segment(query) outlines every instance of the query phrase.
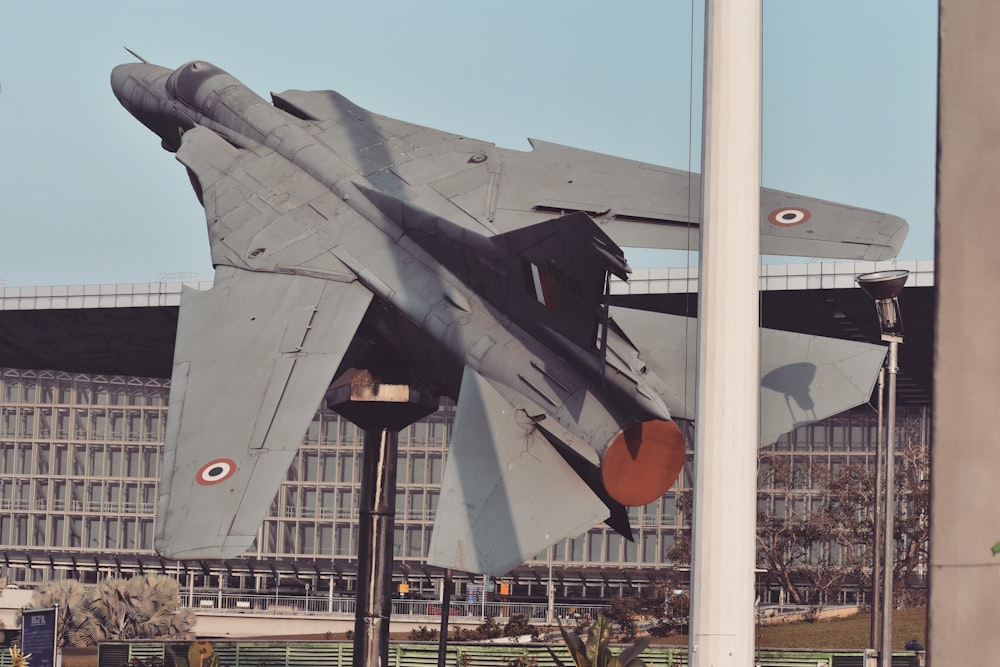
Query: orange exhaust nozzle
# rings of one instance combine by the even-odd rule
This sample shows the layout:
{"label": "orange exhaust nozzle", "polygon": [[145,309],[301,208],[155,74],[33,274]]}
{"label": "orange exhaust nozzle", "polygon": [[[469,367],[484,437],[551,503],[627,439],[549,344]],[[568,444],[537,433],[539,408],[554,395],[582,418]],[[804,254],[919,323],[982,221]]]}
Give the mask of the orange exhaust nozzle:
{"label": "orange exhaust nozzle", "polygon": [[684,438],[676,424],[672,421],[653,420],[630,424],[611,443],[604,455],[601,464],[602,479],[606,490],[613,499],[627,506],[643,506],[664,495],[673,484],[683,467],[686,455]]}

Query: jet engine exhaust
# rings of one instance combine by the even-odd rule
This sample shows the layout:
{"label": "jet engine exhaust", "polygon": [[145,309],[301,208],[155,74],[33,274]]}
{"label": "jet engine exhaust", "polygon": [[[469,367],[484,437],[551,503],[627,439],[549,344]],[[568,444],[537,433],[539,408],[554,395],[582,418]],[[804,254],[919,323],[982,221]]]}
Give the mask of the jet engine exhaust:
{"label": "jet engine exhaust", "polygon": [[673,421],[651,420],[632,424],[624,429],[612,442],[605,453],[601,463],[602,480],[607,491],[613,499],[627,506],[643,506],[662,496],[672,485],[683,467],[685,459],[685,440],[677,426]]}

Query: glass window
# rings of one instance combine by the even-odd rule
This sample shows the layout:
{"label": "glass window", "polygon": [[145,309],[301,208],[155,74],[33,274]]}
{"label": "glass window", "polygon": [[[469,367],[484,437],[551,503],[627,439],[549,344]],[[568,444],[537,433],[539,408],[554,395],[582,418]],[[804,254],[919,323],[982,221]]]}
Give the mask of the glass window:
{"label": "glass window", "polygon": [[599,529],[594,529],[587,533],[588,549],[588,557],[591,562],[601,562],[603,559],[603,553],[604,531]]}
{"label": "glass window", "polygon": [[294,522],[279,522],[279,536],[280,552],[284,554],[296,554],[295,542],[296,532]]}
{"label": "glass window", "polygon": [[86,459],[86,448],[82,445],[70,445],[70,475],[82,476],[86,474],[86,469],[85,465]]}
{"label": "glass window", "polygon": [[302,487],[301,492],[302,508],[299,516],[308,517],[314,517],[316,514],[317,488],[313,487]]}
{"label": "glass window", "polygon": [[320,494],[320,516],[326,518],[332,517],[335,507],[335,491],[332,489],[321,489]]}
{"label": "glass window", "polygon": [[144,433],[144,440],[151,441],[156,441],[161,440],[160,425],[160,413],[156,411],[147,410],[142,413],[144,425],[143,427]]}
{"label": "glass window", "polygon": [[49,476],[50,472],[51,445],[44,443],[39,443],[35,445],[36,449],[35,475]]}
{"label": "glass window", "polygon": [[145,477],[158,477],[159,448],[147,446],[142,448],[142,454],[141,475]]}
{"label": "glass window", "polygon": [[38,429],[39,437],[48,439],[52,437],[52,408],[43,408],[38,411]]}
{"label": "glass window", "polygon": [[317,526],[318,540],[318,553],[324,555],[329,555],[333,553],[333,526],[326,524],[320,524]]}
{"label": "glass window", "polygon": [[121,530],[120,539],[121,548],[133,550],[136,548],[137,528],[135,518],[121,518],[120,525]]}
{"label": "glass window", "polygon": [[48,546],[57,547],[65,546],[66,542],[66,517],[54,515],[49,518],[49,537]]}
{"label": "glass window", "polygon": [[319,476],[318,470],[319,462],[319,455],[317,451],[313,450],[308,450],[300,452],[300,457],[302,461],[302,467],[303,481],[319,481]]}
{"label": "glass window", "polygon": [[107,449],[107,474],[110,476],[120,476],[122,473],[122,464],[123,454],[120,446],[109,446]]}
{"label": "glass window", "polygon": [[102,410],[92,412],[90,419],[90,427],[89,438],[92,440],[106,440],[106,435],[107,417],[105,412]]}
{"label": "glass window", "polygon": [[129,441],[138,441],[142,439],[144,433],[144,429],[142,416],[142,412],[135,410],[130,410],[125,413],[126,427],[125,439]]}
{"label": "glass window", "polygon": [[353,515],[354,492],[353,488],[342,488],[337,490],[338,497],[337,506],[337,518],[351,519]]}
{"label": "glass window", "polygon": [[338,478],[338,482],[354,482],[354,469],[355,458],[353,452],[340,452],[340,462]]}
{"label": "glass window", "polygon": [[104,474],[104,448],[99,445],[93,445],[87,449],[87,470],[89,475],[94,476],[100,476]]}
{"label": "glass window", "polygon": [[317,413],[313,418],[308,427],[304,440],[305,444],[315,445],[319,443],[320,423],[320,418]]}
{"label": "glass window", "polygon": [[335,528],[335,547],[334,551],[336,555],[346,556],[353,555],[353,545],[352,534],[353,526],[350,524],[337,524]]}
{"label": "glass window", "polygon": [[105,518],[105,526],[104,545],[106,549],[115,549],[119,548],[119,536],[118,532],[119,528],[119,518]]}
{"label": "glass window", "polygon": [[322,463],[322,482],[333,482],[337,481],[337,456],[336,452],[330,451],[322,451],[319,453]]}
{"label": "glass window", "polygon": [[19,421],[19,428],[20,436],[26,438],[34,437],[35,428],[34,410],[30,408],[23,408],[20,410]]}
{"label": "glass window", "polygon": [[607,561],[610,563],[614,563],[621,562],[622,559],[621,546],[623,539],[620,535],[614,533],[607,535]]}
{"label": "glass window", "polygon": [[406,529],[407,538],[406,547],[406,557],[418,558],[423,557],[422,538],[423,540],[423,529],[418,526],[411,526]]}
{"label": "glass window", "polygon": [[101,549],[101,532],[100,528],[101,524],[100,518],[96,517],[89,517],[85,519],[85,537],[87,549]]}
{"label": "glass window", "polygon": [[430,453],[428,456],[428,482],[431,484],[439,484],[442,482],[443,460],[443,456],[439,453]]}
{"label": "glass window", "polygon": [[12,544],[19,546],[27,546],[28,534],[28,516],[14,516],[12,524]]}
{"label": "glass window", "polygon": [[70,414],[68,410],[63,408],[57,409],[56,418],[56,433],[55,437],[62,440],[70,438],[70,427],[71,423],[70,418]]}
{"label": "glass window", "polygon": [[338,429],[339,427],[337,415],[324,411],[322,414],[322,441],[324,445],[334,445],[338,444]]}
{"label": "glass window", "polygon": [[34,515],[31,520],[31,546],[42,547],[46,546],[46,515]]}
{"label": "glass window", "polygon": [[109,387],[110,392],[109,399],[109,404],[114,405],[125,405],[127,389],[124,385],[118,384],[114,384]]}
{"label": "glass window", "polygon": [[423,453],[411,452],[409,458],[409,481],[414,484],[423,484],[425,480],[425,458]]}
{"label": "glass window", "polygon": [[299,524],[298,528],[299,536],[298,534],[299,550],[293,553],[305,555],[313,555],[315,550],[315,524],[311,522],[304,522]]}
{"label": "glass window", "polygon": [[13,438],[16,437],[17,419],[17,413],[16,408],[10,407],[0,408],[0,436]]}
{"label": "glass window", "polygon": [[641,536],[642,544],[642,561],[645,563],[656,563],[658,556],[658,535],[654,532],[646,532]]}
{"label": "glass window", "polygon": [[3,401],[7,403],[14,403],[18,402],[18,396],[19,382],[16,375],[8,375],[4,377],[3,384]]}
{"label": "glass window", "polygon": [[27,475],[31,475],[31,456],[32,452],[30,443],[21,443],[16,452],[15,465],[15,472],[18,474]]}

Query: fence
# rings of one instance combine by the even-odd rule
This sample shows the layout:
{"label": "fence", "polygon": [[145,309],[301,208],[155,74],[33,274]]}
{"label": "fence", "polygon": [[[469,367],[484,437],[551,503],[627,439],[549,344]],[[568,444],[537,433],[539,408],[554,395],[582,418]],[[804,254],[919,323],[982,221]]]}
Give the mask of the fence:
{"label": "fence", "polygon": [[[353,644],[346,642],[246,642],[218,641],[212,645],[222,667],[347,667],[352,666]],[[539,645],[453,644],[449,644],[446,664],[450,667],[506,667],[514,658],[525,657],[539,667],[554,667],[557,663],[550,652],[550,648],[564,664],[572,664],[572,659],[562,644],[546,646]],[[134,658],[147,662],[152,658],[162,659],[166,667],[174,667],[173,656],[187,657],[188,642],[102,642],[99,647],[98,667],[119,667]],[[863,655],[861,651],[828,651],[784,650],[780,651],[760,651],[755,656],[755,667],[853,667],[862,665]],[[389,664],[398,667],[429,667],[437,665],[437,644],[422,643],[394,643],[390,645]],[[649,667],[687,667],[687,649],[682,647],[651,646],[639,656]],[[916,655],[911,652],[894,654],[893,667],[915,667]]]}

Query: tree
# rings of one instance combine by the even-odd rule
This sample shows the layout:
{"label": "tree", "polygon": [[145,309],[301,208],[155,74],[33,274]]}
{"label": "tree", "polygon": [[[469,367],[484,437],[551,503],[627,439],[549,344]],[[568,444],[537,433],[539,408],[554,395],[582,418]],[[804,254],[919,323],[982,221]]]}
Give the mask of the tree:
{"label": "tree", "polygon": [[[874,467],[850,464],[831,469],[796,457],[764,450],[760,456],[757,528],[757,561],[766,582],[778,586],[791,603],[818,605],[835,598],[846,583],[851,582],[861,588],[870,587],[875,498]],[[928,560],[929,528],[929,459],[921,432],[921,420],[912,418],[898,428],[894,532],[894,591],[897,601],[905,604],[923,601],[923,588],[911,588],[915,575],[925,570]],[[666,554],[676,565],[690,564],[691,532],[689,525],[676,533],[674,546]],[[688,489],[677,495],[678,508],[689,518],[692,503],[691,493]]]}
{"label": "tree", "polygon": [[179,639],[190,638],[195,619],[193,611],[180,608],[179,588],[175,580],[164,575],[139,575],[130,579],[112,578],[105,579],[96,587],[86,588],[74,580],[57,581],[38,587],[32,599],[31,608],[44,608],[59,604],[60,616],[57,632],[59,646],[90,647],[103,640],[120,640],[148,638]]}

